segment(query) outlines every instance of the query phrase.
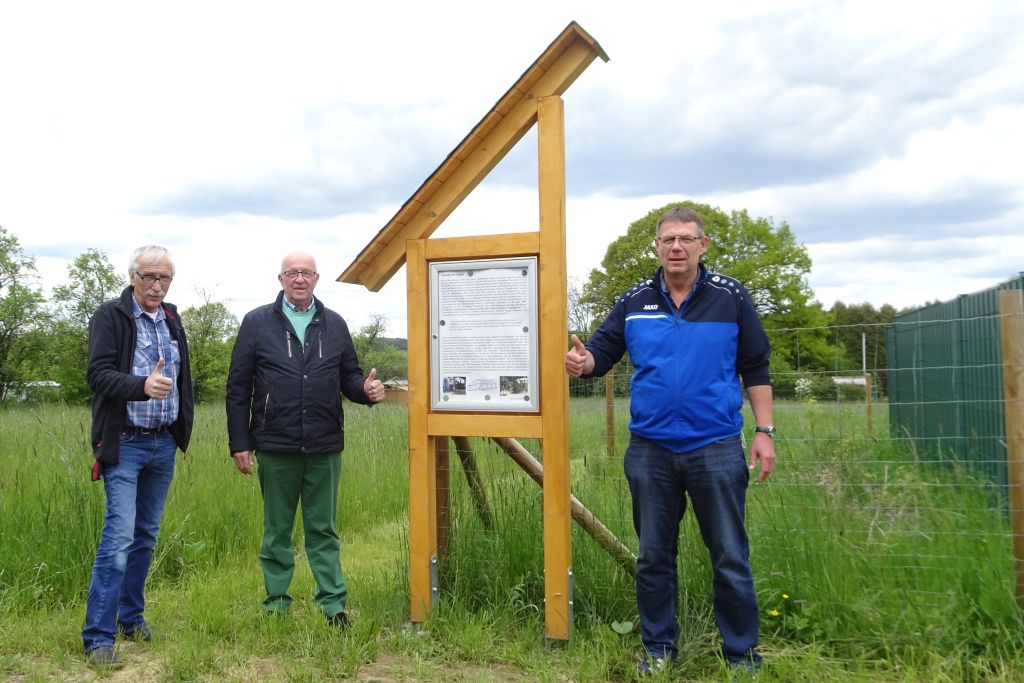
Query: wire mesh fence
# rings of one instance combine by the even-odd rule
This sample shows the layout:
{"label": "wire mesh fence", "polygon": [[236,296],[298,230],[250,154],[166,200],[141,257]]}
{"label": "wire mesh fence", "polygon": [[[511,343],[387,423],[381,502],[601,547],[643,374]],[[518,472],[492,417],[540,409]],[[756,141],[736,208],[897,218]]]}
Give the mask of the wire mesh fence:
{"label": "wire mesh fence", "polygon": [[[989,349],[998,349],[999,315],[973,320],[971,336],[952,331],[961,320],[918,320],[841,330],[863,336],[865,352],[859,370],[842,359],[830,367],[796,367],[774,371],[777,466],[769,481],[748,488],[747,524],[764,635],[834,643],[875,641],[881,649],[920,638],[954,639],[987,627],[999,631],[1021,623],[1014,592],[1015,572],[1011,518],[1006,473],[1006,437],[999,416],[1008,409],[999,379],[1001,360],[993,361]],[[493,439],[467,439],[461,461],[472,460],[477,484],[454,456],[450,468],[452,510],[441,590],[461,594],[458,583],[482,603],[511,601],[526,611],[543,610],[542,490]],[[630,367],[626,358],[609,378],[584,378],[570,381],[570,451],[573,494],[584,512],[629,552],[637,551],[629,492],[622,469],[622,456],[629,438]],[[579,522],[573,528],[573,597],[577,620],[611,622],[636,619],[630,563]],[[685,613],[684,638],[705,638],[715,631],[711,615],[711,573],[695,521],[687,514],[680,541],[680,609]],[[954,333],[965,351],[953,362],[933,362],[926,351]],[[837,328],[768,331],[774,345],[794,346],[781,335],[835,339]],[[918,351],[886,363],[886,335],[892,360],[893,338],[917,339]],[[951,434],[948,421],[929,417],[935,409],[956,416],[962,428]],[[523,448],[543,464],[541,443],[522,439]],[[686,401],[686,387],[665,401]],[[745,407],[748,439],[753,420]],[[897,401],[889,389],[899,386]]]}

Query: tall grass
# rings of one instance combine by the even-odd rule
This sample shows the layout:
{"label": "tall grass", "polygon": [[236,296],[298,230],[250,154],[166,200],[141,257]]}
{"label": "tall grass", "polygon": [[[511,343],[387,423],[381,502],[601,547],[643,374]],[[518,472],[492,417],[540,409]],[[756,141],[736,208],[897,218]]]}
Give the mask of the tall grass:
{"label": "tall grass", "polygon": [[[487,440],[471,440],[493,513],[493,524],[483,523],[455,456],[451,457],[451,529],[440,573],[441,603],[422,627],[407,629],[407,445],[405,408],[385,403],[372,409],[347,405],[346,440],[338,521],[356,628],[342,637],[325,629],[312,601],[313,580],[300,556],[293,589],[296,600],[290,620],[262,620],[258,611],[262,582],[256,558],[262,511],[256,479],[237,474],[228,454],[222,407],[201,405],[188,458],[179,458],[151,575],[147,613],[177,637],[153,646],[159,659],[151,678],[197,680],[318,679],[350,676],[387,652],[404,660],[403,677],[445,677],[450,661],[478,662],[486,680],[498,666],[511,666],[537,680],[599,680],[632,678],[632,658],[639,644],[632,578],[576,525],[573,530],[574,632],[569,647],[553,649],[543,642],[542,490]],[[763,680],[806,678],[845,680],[1014,680],[1024,673],[1024,624],[1014,600],[1011,537],[1000,492],[956,465],[925,463],[893,441],[867,434],[862,413],[855,408],[790,404],[777,410],[779,465],[769,483],[752,485],[748,497],[748,526],[762,621],[762,642],[769,661]],[[104,507],[102,484],[89,481],[88,410],[55,406],[0,408],[0,677],[37,670],[43,657],[55,679],[80,666],[78,632]],[[627,439],[624,413],[616,424],[618,454],[605,453],[604,399],[573,399],[571,422],[572,492],[630,548],[637,548],[620,456]],[[686,516],[680,550],[680,606],[684,663],[677,673],[686,680],[720,677],[707,557],[691,515]],[[543,461],[540,443],[523,440],[526,447]],[[296,551],[301,557],[301,521],[296,528]]]}

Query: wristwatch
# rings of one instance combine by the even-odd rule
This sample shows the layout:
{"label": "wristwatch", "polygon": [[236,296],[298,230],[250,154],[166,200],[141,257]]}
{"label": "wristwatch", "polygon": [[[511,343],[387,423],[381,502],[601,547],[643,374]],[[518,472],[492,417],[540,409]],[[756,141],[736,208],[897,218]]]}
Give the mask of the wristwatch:
{"label": "wristwatch", "polygon": [[774,438],[776,431],[774,425],[769,425],[765,426],[755,426],[755,433],[764,433],[770,436],[768,437]]}

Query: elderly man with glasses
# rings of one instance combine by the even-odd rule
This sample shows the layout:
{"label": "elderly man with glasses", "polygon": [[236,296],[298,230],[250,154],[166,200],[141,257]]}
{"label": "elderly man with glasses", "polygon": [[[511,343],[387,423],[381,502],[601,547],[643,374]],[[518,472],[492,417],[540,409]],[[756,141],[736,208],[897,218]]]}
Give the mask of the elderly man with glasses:
{"label": "elderly man with glasses", "polygon": [[175,273],[169,252],[163,247],[150,245],[135,249],[129,261],[129,284],[118,299],[101,304],[90,321],[89,330],[87,380],[93,392],[92,409],[93,480],[103,479],[106,496],[106,512],[87,597],[86,616],[82,635],[87,661],[95,667],[115,667],[121,664],[114,648],[116,631],[127,639],[149,641],[153,634],[144,617],[144,589],[168,491],[173,477],[176,450],[186,451],[190,441],[194,408],[186,335],[174,305],[163,301]]}
{"label": "elderly man with glasses", "polygon": [[[632,499],[634,524],[639,541],[636,587],[642,639],[647,655],[638,665],[643,674],[669,665],[678,656],[677,559],[680,524],[689,500],[711,559],[714,598],[713,611],[723,640],[722,653],[730,668],[758,669],[758,612],[745,529],[745,497],[750,472],[760,465],[759,482],[767,478],[775,465],[768,341],[748,292],[737,280],[708,271],[700,259],[709,244],[701,215],[686,206],[676,206],[660,216],[653,245],[661,265],[652,278],[640,282],[619,298],[610,314],[584,347],[575,334],[565,360],[566,372],[573,377],[605,375],[627,350],[635,371],[631,381],[631,437],[623,461]],[[749,463],[744,456],[741,378],[749,399],[756,424],[751,443]]]}
{"label": "elderly man with glasses", "polygon": [[346,608],[348,593],[340,561],[340,541],[335,525],[344,438],[341,395],[356,403],[371,405],[384,400],[385,390],[374,369],[364,379],[347,324],[339,314],[329,309],[313,294],[319,278],[313,256],[297,252],[284,257],[278,279],[282,288],[275,302],[252,310],[244,317],[233,349],[227,383],[226,400],[229,447],[237,470],[248,476],[256,469],[264,506],[263,536],[259,554],[267,594],[261,609],[268,614],[286,614],[293,600],[288,591],[295,568],[291,536],[297,509],[301,502],[307,556],[317,587],[314,599],[330,625],[345,629],[349,624]]}

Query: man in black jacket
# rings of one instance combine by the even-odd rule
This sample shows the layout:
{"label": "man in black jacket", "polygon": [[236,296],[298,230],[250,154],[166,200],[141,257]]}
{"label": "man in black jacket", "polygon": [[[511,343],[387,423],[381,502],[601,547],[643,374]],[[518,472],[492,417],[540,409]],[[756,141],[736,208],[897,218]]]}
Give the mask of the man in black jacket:
{"label": "man in black jacket", "polygon": [[293,599],[287,593],[295,567],[291,537],[297,508],[301,500],[307,556],[318,588],[314,599],[332,626],[347,627],[347,589],[340,563],[340,540],[334,527],[344,438],[341,394],[356,403],[371,404],[384,400],[385,391],[374,368],[364,380],[346,322],[312,295],[319,278],[312,255],[294,252],[284,258],[278,279],[283,289],[274,303],[256,308],[244,317],[233,350],[226,391],[226,404],[230,451],[238,471],[251,475],[255,463],[264,505],[264,527],[259,557],[267,595],[262,606],[265,613],[286,613]]}
{"label": "man in black jacket", "polygon": [[175,273],[169,251],[153,245],[136,248],[129,261],[129,285],[118,299],[101,304],[90,321],[87,379],[93,392],[92,409],[93,480],[104,480],[107,510],[90,582],[82,639],[87,659],[93,666],[117,666],[121,664],[114,650],[116,630],[129,639],[149,640],[153,635],[144,617],[144,588],[167,495],[173,476],[176,449],[186,452],[191,434],[194,409],[186,335],[174,306],[163,301]]}

